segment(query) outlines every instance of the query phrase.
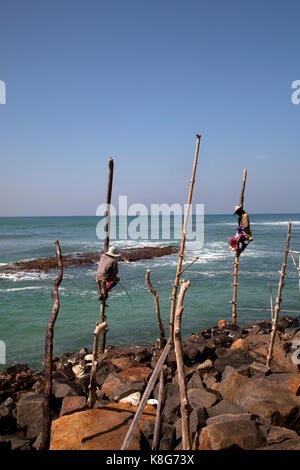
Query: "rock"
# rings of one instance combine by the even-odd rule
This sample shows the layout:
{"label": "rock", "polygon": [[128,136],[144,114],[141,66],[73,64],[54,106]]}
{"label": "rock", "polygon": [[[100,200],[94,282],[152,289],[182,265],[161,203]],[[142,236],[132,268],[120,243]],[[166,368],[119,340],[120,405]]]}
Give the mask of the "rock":
{"label": "rock", "polygon": [[71,414],[79,411],[83,411],[85,409],[86,405],[86,398],[82,396],[67,396],[63,398],[61,410],[60,413],[60,417],[62,416]]}
{"label": "rock", "polygon": [[221,414],[208,418],[206,422],[207,426],[214,424],[226,422],[239,421],[243,420],[250,421],[253,417],[253,415],[252,415],[247,412],[248,413],[236,414]]}
{"label": "rock", "polygon": [[227,365],[228,365],[236,369],[239,367],[249,364],[250,364],[254,361],[253,360],[250,355],[249,352],[245,351],[242,349],[238,349],[234,350],[229,350],[221,357],[215,360],[214,367],[222,373]]}
{"label": "rock", "polygon": [[171,397],[166,400],[165,403],[163,413],[163,419],[167,422],[171,424],[172,424],[176,421],[180,407],[180,398],[179,394]]}
{"label": "rock", "polygon": [[215,404],[218,400],[217,396],[213,393],[208,392],[204,390],[194,388],[187,390],[187,394],[190,406],[194,409],[202,409],[203,407],[208,408],[209,408]]}
{"label": "rock", "polygon": [[266,443],[266,438],[260,430],[258,425],[254,421],[250,421],[243,419],[237,421],[221,422],[204,427],[201,432],[199,440],[199,445],[198,450],[251,450],[263,447]]}
{"label": "rock", "polygon": [[124,370],[120,372],[118,372],[118,375],[127,382],[131,382],[132,383],[138,381],[143,380],[147,381],[151,374],[152,374],[153,370],[147,367],[132,367],[134,368],[129,368]]}
{"label": "rock", "polygon": [[207,409],[208,417],[210,418],[216,416],[225,414],[236,415],[247,413],[247,412],[246,408],[242,407],[231,401],[227,400],[223,400],[218,403],[212,407]]}
{"label": "rock", "polygon": [[[122,403],[114,403],[98,409],[87,410],[62,417],[52,422],[51,435],[50,450],[119,450],[125,437],[137,408],[128,404]],[[139,437],[144,420],[155,420],[156,411],[153,407],[146,405],[137,429],[129,446],[128,450],[140,450]]]}
{"label": "rock", "polygon": [[120,377],[119,375],[114,372],[110,373],[109,373],[104,382],[101,388],[101,392],[109,399],[113,399],[113,396],[115,396],[114,391],[115,388],[121,386],[125,384],[125,380]]}
{"label": "rock", "polygon": [[241,388],[242,384],[246,384],[249,379],[246,377],[241,375],[234,369],[230,366],[227,366],[224,372],[221,383],[215,383],[212,387],[212,389],[217,391],[222,395],[223,400],[227,400],[236,402],[235,398],[238,391]]}
{"label": "rock", "polygon": [[229,322],[223,319],[221,320],[219,320],[218,323],[218,328],[222,328],[229,324]]}
{"label": "rock", "polygon": [[194,373],[190,380],[188,381],[187,386],[187,390],[189,390],[193,388],[198,389],[198,388],[204,390],[204,387],[202,381],[201,375],[197,374],[199,373]]}
{"label": "rock", "polygon": [[[174,444],[175,438],[175,430],[174,426],[164,422],[162,422],[160,433],[159,444],[158,450],[168,450],[172,449]],[[141,450],[151,450],[153,441],[155,421],[153,420],[146,420],[143,424],[141,431]]]}
{"label": "rock", "polygon": [[[183,342],[184,363],[188,364],[185,359],[189,359],[192,363],[202,363],[208,359],[214,361],[215,357],[215,347],[210,342],[205,339],[200,335],[194,336],[187,340]],[[190,355],[187,358],[187,352]]]}
{"label": "rock", "polygon": [[[206,409],[204,407],[202,408],[192,410],[191,414],[190,415],[190,429],[192,440],[193,440],[197,432],[200,432],[202,428],[206,425],[207,413]],[[182,439],[182,420],[181,418],[176,421],[175,425],[176,435],[176,442],[177,442]]]}
{"label": "rock", "polygon": [[0,434],[4,434],[8,433],[13,432],[16,426],[16,420],[15,420],[13,415],[12,410],[10,407],[4,406],[3,403],[0,407]]}
{"label": "rock", "polygon": [[270,374],[271,370],[271,369],[264,364],[257,362],[252,362],[254,363],[250,364],[249,371],[250,369],[250,375],[258,377],[263,376]]}
{"label": "rock", "polygon": [[64,396],[76,395],[80,395],[82,394],[82,390],[79,385],[75,382],[72,381],[65,376],[60,372],[57,372],[53,374],[52,386],[53,388],[53,395],[58,399],[66,397]]}
{"label": "rock", "polygon": [[84,356],[84,361],[88,362],[92,362],[93,360],[93,354],[88,354]]}
{"label": "rock", "polygon": [[14,402],[12,398],[10,397],[9,397],[0,405],[7,408],[10,408],[12,406]]}
{"label": "rock", "polygon": [[[171,382],[166,383],[164,389],[164,396],[165,400],[167,400],[171,397],[175,395],[179,395],[179,391],[178,378],[177,373],[176,376],[174,378],[174,383],[169,383]],[[156,386],[153,394],[156,399],[158,398],[159,390],[159,381]]]}
{"label": "rock", "polygon": [[80,348],[79,354],[80,356],[84,356],[88,354],[88,349],[86,348],[82,348],[81,350]]}
{"label": "rock", "polygon": [[300,374],[296,374],[298,375],[292,375],[289,377],[288,388],[291,392],[298,396],[300,395]]}
{"label": "rock", "polygon": [[20,399],[17,404],[17,423],[20,428],[26,428],[26,437],[29,439],[35,439],[42,430],[43,426],[43,415],[42,404],[44,397],[43,395],[40,395],[30,392],[26,393],[23,393]]}
{"label": "rock", "polygon": [[139,367],[140,365],[140,363],[134,359],[133,359],[129,357],[122,357],[120,358],[112,359],[111,362],[118,370],[125,370],[130,368]]}
{"label": "rock", "polygon": [[280,443],[261,448],[258,450],[300,450],[300,437],[296,437],[298,438],[290,439],[286,440]]}
{"label": "rock", "polygon": [[230,347],[231,350],[241,349],[246,351],[250,351],[251,349],[251,347],[247,340],[242,338],[239,338],[234,341]]}
{"label": "rock", "polygon": [[214,343],[217,348],[230,348],[233,342],[233,338],[229,337],[225,332],[223,333],[222,331],[222,334],[217,335],[219,336],[214,337]]}
{"label": "rock", "polygon": [[141,397],[141,393],[140,392],[136,392],[123,398],[119,400],[119,403],[130,403],[135,406],[138,406],[140,402]]}
{"label": "rock", "polygon": [[9,447],[9,450],[13,451],[18,450],[18,451],[23,450],[30,450],[30,441],[17,435],[6,435],[4,436],[0,436],[0,443],[7,443]]}
{"label": "rock", "polygon": [[148,405],[156,406],[156,408],[158,404],[158,400],[156,399],[149,399],[147,402]]}
{"label": "rock", "polygon": [[78,364],[74,366],[73,365],[72,370],[76,378],[80,379],[81,378],[85,375],[85,367],[83,365],[79,364]]}
{"label": "rock", "polygon": [[275,426],[271,426],[271,428],[269,432],[267,437],[267,441],[268,445],[277,444],[284,441],[288,439],[293,439],[298,437],[296,432],[292,430],[283,427]]}

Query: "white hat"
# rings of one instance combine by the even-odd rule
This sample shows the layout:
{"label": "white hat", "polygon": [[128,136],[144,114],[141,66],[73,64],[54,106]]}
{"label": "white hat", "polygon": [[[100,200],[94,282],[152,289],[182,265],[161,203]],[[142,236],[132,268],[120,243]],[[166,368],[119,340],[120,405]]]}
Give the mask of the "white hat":
{"label": "white hat", "polygon": [[108,255],[114,257],[119,257],[121,256],[118,251],[116,247],[115,246],[111,246],[107,252],[106,251],[106,255]]}

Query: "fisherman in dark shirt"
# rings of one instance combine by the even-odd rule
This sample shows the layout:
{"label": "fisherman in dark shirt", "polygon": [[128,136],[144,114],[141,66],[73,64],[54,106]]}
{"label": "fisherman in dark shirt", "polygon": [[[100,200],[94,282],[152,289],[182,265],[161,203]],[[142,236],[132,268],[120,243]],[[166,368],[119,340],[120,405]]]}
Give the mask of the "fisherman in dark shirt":
{"label": "fisherman in dark shirt", "polygon": [[101,255],[98,264],[98,269],[96,275],[96,281],[99,294],[99,300],[107,300],[107,292],[111,291],[112,288],[116,286],[120,279],[117,275],[118,273],[118,264],[117,259],[121,256],[113,245],[105,254]]}

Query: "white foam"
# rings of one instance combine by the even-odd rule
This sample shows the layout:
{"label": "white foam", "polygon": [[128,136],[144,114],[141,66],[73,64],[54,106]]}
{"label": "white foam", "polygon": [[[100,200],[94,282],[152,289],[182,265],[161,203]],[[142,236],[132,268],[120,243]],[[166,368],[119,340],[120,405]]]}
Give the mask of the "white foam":
{"label": "white foam", "polygon": [[14,292],[18,291],[29,290],[41,289],[44,287],[42,286],[30,286],[26,287],[16,288],[0,289],[0,292]]}

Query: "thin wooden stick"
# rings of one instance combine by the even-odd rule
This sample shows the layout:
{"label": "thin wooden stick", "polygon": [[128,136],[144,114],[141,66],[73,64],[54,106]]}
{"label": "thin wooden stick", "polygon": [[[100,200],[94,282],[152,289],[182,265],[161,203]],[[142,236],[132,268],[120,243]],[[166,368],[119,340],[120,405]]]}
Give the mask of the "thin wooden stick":
{"label": "thin wooden stick", "polygon": [[142,397],[141,401],[126,435],[122,445],[121,450],[126,450],[130,442],[137,427],[142,414],[145,407],[148,399],[154,387],[159,374],[169,353],[171,345],[171,338],[169,338],[165,347],[161,355],[151,376],[147,386]]}
{"label": "thin wooden stick", "polygon": [[173,342],[174,334],[174,320],[176,300],[179,281],[179,275],[181,271],[182,263],[184,252],[186,237],[186,230],[189,214],[192,197],[194,184],[197,165],[199,150],[201,135],[197,134],[196,138],[197,138],[193,168],[188,197],[183,227],[181,243],[177,268],[175,279],[173,286],[171,301],[170,322],[170,337]]}
{"label": "thin wooden stick", "polygon": [[152,294],[155,304],[156,314],[158,322],[160,333],[160,340],[161,348],[165,347],[166,340],[164,328],[163,323],[161,319],[160,312],[159,300],[159,296],[155,290],[150,280],[150,270],[149,268],[146,272],[146,283],[148,288]]}
{"label": "thin wooden stick", "polygon": [[246,182],[247,175],[247,171],[248,170],[244,169],[243,174],[243,179],[241,191],[240,196],[240,206],[243,207],[244,199],[244,194]]}
{"label": "thin wooden stick", "polygon": [[59,310],[59,303],[58,288],[63,278],[63,271],[62,256],[60,246],[57,239],[55,242],[58,268],[58,275],[53,284],[52,291],[53,307],[46,331],[45,348],[45,380],[44,399],[42,404],[43,412],[43,427],[41,441],[39,448],[39,450],[48,450],[50,445],[50,439],[52,416],[52,372],[53,339],[54,335],[54,326]]}
{"label": "thin wooden stick", "polygon": [[193,261],[186,266],[178,275],[179,276],[180,276],[192,265],[199,259],[198,255],[197,257],[195,257]]}
{"label": "thin wooden stick", "polygon": [[274,344],[277,326],[278,319],[280,310],[282,289],[283,290],[285,273],[289,248],[290,239],[291,233],[291,220],[288,225],[286,244],[283,263],[282,268],[280,272],[280,278],[278,288],[278,292],[276,300],[275,313],[273,321],[271,334],[268,354],[266,364],[269,368],[271,363]]}
{"label": "thin wooden stick", "polygon": [[100,332],[104,330],[107,326],[108,325],[104,322],[100,324],[99,325],[97,321],[93,335],[94,335],[93,350],[93,358],[91,372],[89,388],[89,395],[87,403],[87,407],[90,408],[94,408],[94,407],[96,400],[96,374],[97,370],[98,350],[98,340]]}
{"label": "thin wooden stick", "polygon": [[152,450],[157,450],[159,438],[161,423],[161,410],[163,406],[164,398],[164,374],[166,367],[167,366],[163,366],[160,373],[160,380],[158,397],[158,401],[156,415],[154,431],[154,435],[152,445]]}
{"label": "thin wooden stick", "polygon": [[[109,158],[108,163],[108,167],[109,171],[108,176],[107,190],[106,203],[106,210],[105,214],[106,218],[106,227],[105,225],[106,236],[104,244],[104,255],[108,251],[109,247],[110,227],[110,210],[111,198],[113,178],[114,163],[113,158]],[[100,314],[100,323],[102,323],[106,320],[105,313],[106,302],[104,298],[102,301],[101,299]],[[101,336],[101,340],[100,353],[104,353],[105,349],[106,337],[106,329],[103,329]],[[101,281],[104,282],[106,281]]]}
{"label": "thin wooden stick", "polygon": [[270,297],[270,301],[271,317],[271,321],[273,324],[274,318],[274,308],[273,304],[272,287],[270,282],[269,285]]}
{"label": "thin wooden stick", "polygon": [[235,324],[236,324],[237,313],[236,314],[237,297],[238,277],[239,256],[239,254],[236,254],[234,262],[234,269],[233,288],[233,298],[231,304],[232,302],[232,323]]}
{"label": "thin wooden stick", "polygon": [[186,387],[186,378],[184,368],[183,356],[181,338],[181,323],[182,313],[184,309],[183,304],[184,295],[190,284],[190,281],[185,282],[184,280],[181,280],[181,286],[179,294],[178,299],[175,316],[175,322],[174,341],[176,360],[177,364],[179,388],[180,392],[181,411],[182,423],[182,450],[191,450],[191,440],[190,431],[189,416],[191,412],[191,408],[189,404]]}

